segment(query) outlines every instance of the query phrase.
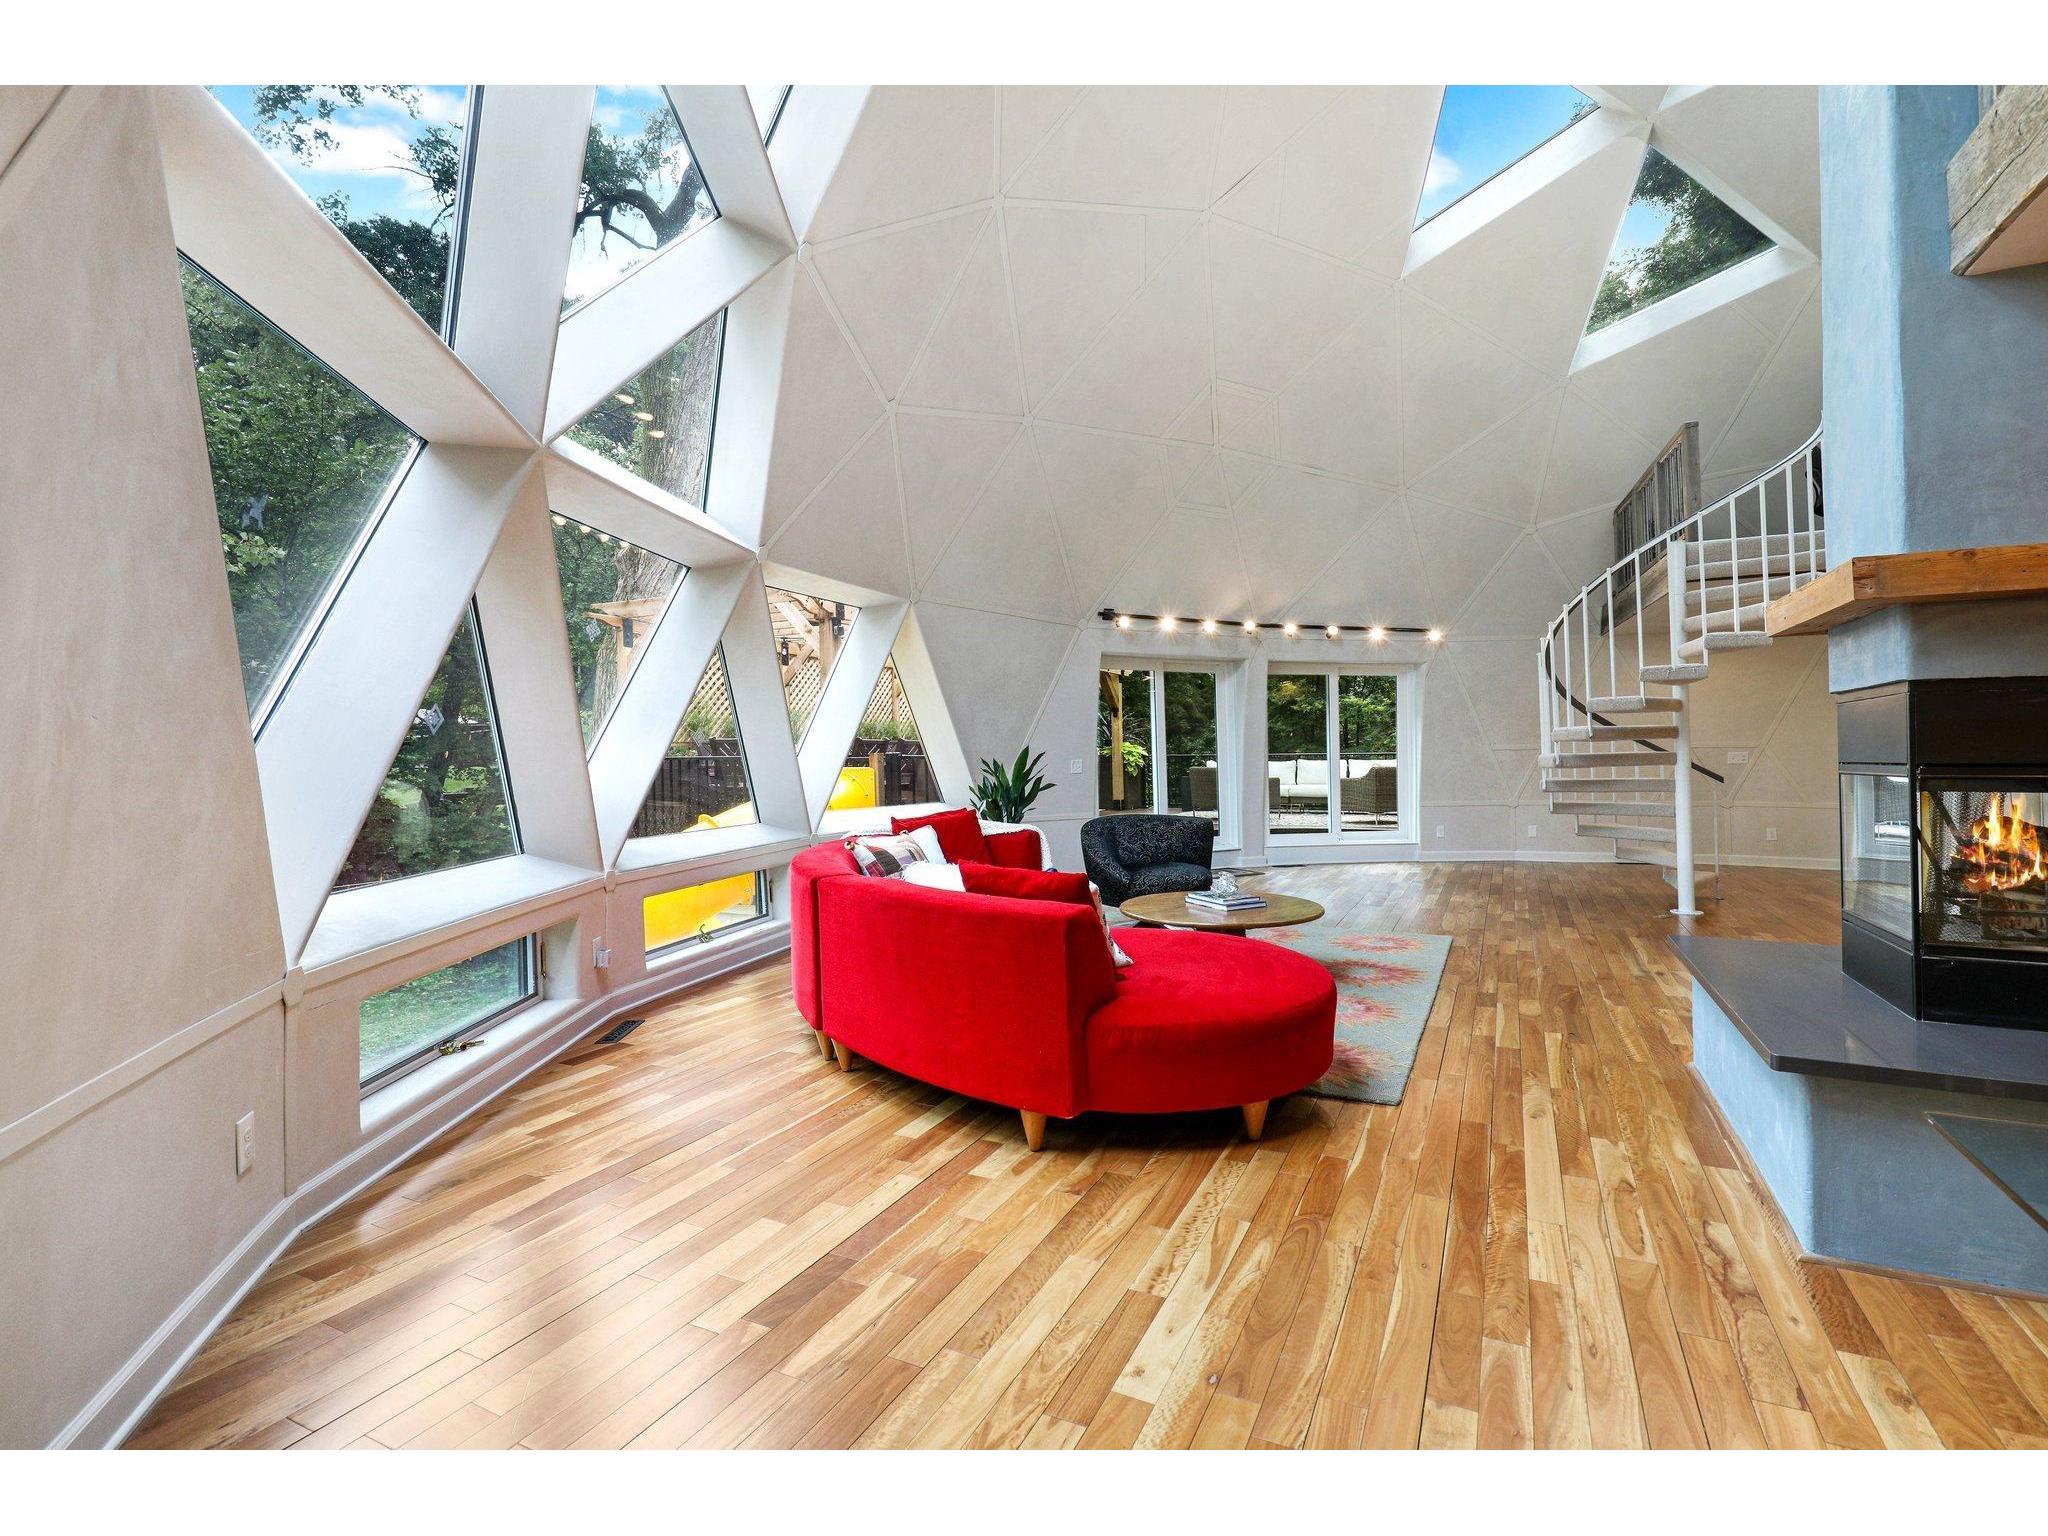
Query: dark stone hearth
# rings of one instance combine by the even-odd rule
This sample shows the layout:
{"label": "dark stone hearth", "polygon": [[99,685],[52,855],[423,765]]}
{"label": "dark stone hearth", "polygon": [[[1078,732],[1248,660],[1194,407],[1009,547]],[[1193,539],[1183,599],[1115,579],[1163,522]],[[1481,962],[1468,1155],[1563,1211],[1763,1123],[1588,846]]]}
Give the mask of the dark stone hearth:
{"label": "dark stone hearth", "polygon": [[2048,1037],[2035,1030],[1922,1021],[1892,1006],[1845,975],[1836,946],[1678,936],[1668,941],[1692,973],[1772,1070],[2048,1103]]}

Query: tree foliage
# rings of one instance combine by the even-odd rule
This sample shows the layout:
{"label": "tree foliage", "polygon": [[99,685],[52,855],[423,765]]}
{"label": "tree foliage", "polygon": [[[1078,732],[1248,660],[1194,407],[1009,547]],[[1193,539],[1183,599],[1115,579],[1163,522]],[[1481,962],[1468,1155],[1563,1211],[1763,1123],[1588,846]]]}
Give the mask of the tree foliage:
{"label": "tree foliage", "polygon": [[1647,203],[1669,213],[1669,223],[1656,241],[1609,267],[1600,284],[1588,327],[1589,333],[1609,325],[1769,247],[1770,240],[1659,151],[1650,148],[1646,154],[1632,202]]}

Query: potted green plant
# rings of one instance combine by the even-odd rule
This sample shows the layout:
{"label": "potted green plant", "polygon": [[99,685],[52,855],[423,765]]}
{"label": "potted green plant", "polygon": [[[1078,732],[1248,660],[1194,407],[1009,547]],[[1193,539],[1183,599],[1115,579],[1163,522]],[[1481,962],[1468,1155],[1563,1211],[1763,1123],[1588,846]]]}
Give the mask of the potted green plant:
{"label": "potted green plant", "polygon": [[981,779],[970,795],[976,813],[991,821],[1021,824],[1028,809],[1051,785],[1037,772],[1043,760],[1043,753],[1033,755],[1027,745],[1019,753],[1014,763],[1006,766],[992,758],[981,762]]}

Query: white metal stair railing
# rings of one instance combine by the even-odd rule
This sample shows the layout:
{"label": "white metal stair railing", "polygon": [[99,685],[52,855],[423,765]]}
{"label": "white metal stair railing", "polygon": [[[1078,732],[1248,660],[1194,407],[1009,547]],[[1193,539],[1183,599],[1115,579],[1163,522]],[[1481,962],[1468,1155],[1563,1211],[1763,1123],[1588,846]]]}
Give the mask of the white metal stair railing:
{"label": "white metal stair railing", "polygon": [[1687,691],[1707,677],[1711,656],[1722,650],[1768,645],[1764,615],[1770,602],[1826,572],[1820,430],[1799,448],[1759,477],[1625,554],[1566,604],[1540,640],[1537,653],[1542,783],[1553,813],[1571,815],[1579,836],[1611,840],[1617,859],[1662,866],[1676,891],[1676,915],[1698,916],[1694,800],[1700,781],[1708,785],[1716,895],[1720,869],[1720,775],[1692,761]]}

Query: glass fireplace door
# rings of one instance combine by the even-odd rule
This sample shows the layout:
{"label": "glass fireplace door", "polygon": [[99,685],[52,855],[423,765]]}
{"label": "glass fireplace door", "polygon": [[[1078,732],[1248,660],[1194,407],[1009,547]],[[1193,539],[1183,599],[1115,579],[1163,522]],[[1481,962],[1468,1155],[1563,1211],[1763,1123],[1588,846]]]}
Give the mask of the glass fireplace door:
{"label": "glass fireplace door", "polygon": [[1849,772],[1841,774],[1840,806],[1842,819],[1841,867],[1843,912],[1907,942],[1912,938],[1912,889],[1913,861],[1912,804],[1909,781],[1903,773]]}
{"label": "glass fireplace door", "polygon": [[2048,779],[1944,776],[1922,771],[1919,797],[1920,939],[1923,946],[1957,946],[1980,950],[2048,951],[2048,858],[2044,858],[2044,838],[2048,838]]}

